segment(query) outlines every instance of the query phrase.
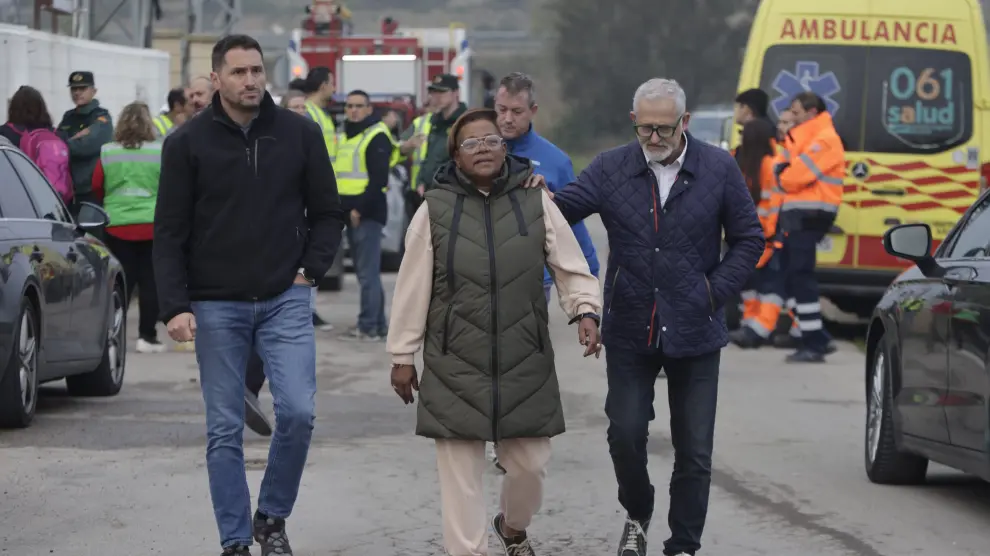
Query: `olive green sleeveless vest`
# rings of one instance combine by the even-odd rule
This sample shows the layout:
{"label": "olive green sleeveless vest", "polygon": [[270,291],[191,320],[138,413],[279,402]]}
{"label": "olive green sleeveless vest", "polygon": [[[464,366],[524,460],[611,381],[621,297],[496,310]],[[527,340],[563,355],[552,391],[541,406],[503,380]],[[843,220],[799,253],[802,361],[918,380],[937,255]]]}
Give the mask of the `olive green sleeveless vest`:
{"label": "olive green sleeveless vest", "polygon": [[565,427],[548,328],[548,315],[543,285],[545,226],[543,219],[542,190],[519,187],[533,171],[527,160],[510,157],[496,188],[490,196],[483,195],[455,171],[451,162],[437,173],[433,188],[427,194],[434,258],[432,296],[428,314],[424,353],[424,367],[417,416],[417,434],[432,438],[496,441],[507,438],[550,437],[564,432]]}

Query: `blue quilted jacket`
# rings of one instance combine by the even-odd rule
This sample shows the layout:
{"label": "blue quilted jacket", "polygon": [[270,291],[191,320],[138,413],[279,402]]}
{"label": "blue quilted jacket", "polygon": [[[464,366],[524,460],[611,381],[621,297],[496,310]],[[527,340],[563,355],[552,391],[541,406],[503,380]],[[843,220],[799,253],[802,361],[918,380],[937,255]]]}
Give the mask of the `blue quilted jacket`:
{"label": "blue quilted jacket", "polygon": [[[688,144],[682,168],[664,206],[659,206],[658,185],[639,144],[634,142],[599,154],[574,182],[555,193],[555,201],[569,222],[578,222],[598,212],[607,231],[609,250],[604,291],[603,342],[607,349],[622,349],[648,353],[659,349],[667,357],[690,357],[718,350],[728,343],[723,305],[740,292],[763,252],[765,240],[755,207],[738,166],[729,153],[688,135]],[[729,249],[721,259],[723,233]]]}

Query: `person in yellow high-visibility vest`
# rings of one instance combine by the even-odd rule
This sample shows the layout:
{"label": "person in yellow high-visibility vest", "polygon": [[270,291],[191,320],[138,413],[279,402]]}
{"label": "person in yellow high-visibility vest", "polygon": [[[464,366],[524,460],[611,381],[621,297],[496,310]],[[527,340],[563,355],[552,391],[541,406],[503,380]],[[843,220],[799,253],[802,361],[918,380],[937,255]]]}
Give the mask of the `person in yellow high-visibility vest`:
{"label": "person in yellow high-visibility vest", "polygon": [[423,107],[423,114],[415,118],[410,126],[400,135],[399,152],[402,156],[410,158],[410,186],[406,195],[406,208],[410,220],[422,202],[425,188],[419,187],[420,183],[419,178],[421,165],[426,155],[427,149],[427,139],[431,130],[433,112],[428,97]]}
{"label": "person in yellow high-visibility vest", "polygon": [[163,138],[173,131],[177,125],[179,125],[185,121],[187,117],[187,103],[184,88],[175,88],[170,90],[167,96],[167,101],[168,111],[156,117],[152,120],[156,138]]}
{"label": "person in yellow high-visibility vest", "polygon": [[360,309],[356,327],[344,335],[343,339],[363,341],[382,341],[387,331],[387,323],[384,311],[384,291],[381,280],[381,248],[382,232],[387,220],[386,194],[394,147],[387,127],[373,116],[373,108],[369,96],[364,91],[356,90],[347,94],[345,108],[346,120],[337,136],[337,150],[334,167],[342,207],[349,215],[346,232],[356,274],[360,287]]}
{"label": "person in yellow high-visibility vest", "polygon": [[335,88],[335,83],[333,74],[328,67],[319,66],[310,70],[305,80],[305,91],[307,95],[306,108],[307,115],[315,122],[320,125],[331,161],[333,161],[336,151],[336,127],[332,118],[327,114],[325,110],[332,98]]}

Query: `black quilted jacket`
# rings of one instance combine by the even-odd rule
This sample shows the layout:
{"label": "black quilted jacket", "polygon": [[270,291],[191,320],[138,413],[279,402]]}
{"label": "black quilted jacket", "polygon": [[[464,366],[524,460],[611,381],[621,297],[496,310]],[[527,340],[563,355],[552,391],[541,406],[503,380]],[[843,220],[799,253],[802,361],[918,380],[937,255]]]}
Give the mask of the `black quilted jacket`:
{"label": "black quilted jacket", "polygon": [[[723,305],[741,290],[763,251],[765,240],[751,196],[736,163],[728,152],[688,136],[688,145],[681,171],[663,207],[659,203],[658,186],[637,141],[599,154],[578,179],[555,194],[555,202],[572,224],[598,212],[608,233],[609,251],[604,294],[603,341],[607,349],[624,349],[645,352],[660,350],[668,357],[689,357],[717,350],[728,344]],[[729,249],[720,261],[723,233]]]}

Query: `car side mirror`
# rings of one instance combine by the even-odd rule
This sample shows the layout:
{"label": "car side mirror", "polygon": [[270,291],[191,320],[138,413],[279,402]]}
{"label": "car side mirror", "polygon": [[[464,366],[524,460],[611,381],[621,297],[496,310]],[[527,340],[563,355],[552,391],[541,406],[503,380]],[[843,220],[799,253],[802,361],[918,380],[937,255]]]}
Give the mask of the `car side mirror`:
{"label": "car side mirror", "polygon": [[914,223],[895,226],[886,231],[883,237],[883,245],[886,252],[892,255],[915,263],[926,276],[940,275],[942,270],[931,254],[933,239],[929,225],[921,223]]}
{"label": "car side mirror", "polygon": [[108,213],[100,206],[90,202],[80,202],[78,214],[76,218],[77,225],[79,229],[87,231],[98,229],[109,225],[110,221]]}

